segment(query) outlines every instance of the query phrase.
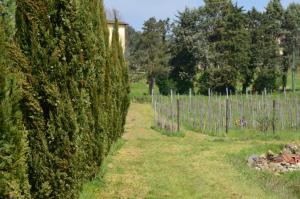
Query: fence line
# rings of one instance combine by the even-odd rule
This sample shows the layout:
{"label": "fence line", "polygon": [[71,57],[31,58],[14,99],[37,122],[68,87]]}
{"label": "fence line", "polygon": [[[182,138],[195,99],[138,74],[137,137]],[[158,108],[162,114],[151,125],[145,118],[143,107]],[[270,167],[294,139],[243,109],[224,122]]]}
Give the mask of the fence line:
{"label": "fence line", "polygon": [[209,89],[209,97],[191,95],[191,90],[188,96],[176,96],[172,91],[170,96],[153,95],[154,121],[154,127],[161,128],[173,132],[180,130],[180,125],[200,131],[204,133],[212,133],[216,134],[225,132],[228,133],[232,129],[240,128],[255,129],[264,132],[269,131],[298,130],[300,126],[299,108],[300,106],[300,98],[294,94],[287,94],[285,91],[284,95],[277,95],[267,94],[265,90],[261,95],[249,93],[246,95],[232,95],[227,91],[225,96],[213,94]]}

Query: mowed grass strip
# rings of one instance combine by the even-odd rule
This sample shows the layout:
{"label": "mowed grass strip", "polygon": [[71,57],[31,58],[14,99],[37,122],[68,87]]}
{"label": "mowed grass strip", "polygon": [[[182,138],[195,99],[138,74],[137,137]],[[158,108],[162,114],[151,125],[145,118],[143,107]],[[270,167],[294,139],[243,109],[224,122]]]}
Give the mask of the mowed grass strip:
{"label": "mowed grass strip", "polygon": [[[151,105],[147,104],[132,104],[127,118],[126,133],[123,137],[122,147],[109,155],[108,160],[105,164],[106,171],[97,179],[99,183],[92,182],[85,185],[82,191],[81,199],[128,198],[170,198],[174,199],[191,198],[218,199],[231,198],[268,199],[285,198],[284,194],[290,198],[297,198],[295,194],[287,186],[280,190],[280,194],[269,187],[264,185],[265,181],[260,178],[255,179],[253,174],[245,175],[245,171],[253,172],[246,166],[245,153],[240,154],[240,151],[272,143],[273,140],[233,139],[231,137],[218,139],[190,131],[186,130],[184,136],[178,136],[170,137],[152,129],[153,121]],[[277,144],[284,144],[283,141],[274,141]],[[230,155],[237,154],[233,159]],[[238,156],[240,161],[235,160]]]}

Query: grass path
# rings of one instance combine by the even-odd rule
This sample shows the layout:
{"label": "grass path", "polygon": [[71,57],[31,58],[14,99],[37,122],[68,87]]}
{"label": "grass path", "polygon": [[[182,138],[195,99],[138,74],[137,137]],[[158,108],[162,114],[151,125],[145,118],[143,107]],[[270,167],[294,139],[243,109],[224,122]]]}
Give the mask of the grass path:
{"label": "grass path", "polygon": [[104,183],[94,189],[88,190],[89,194],[80,196],[83,198],[90,199],[95,198],[103,199],[106,198],[151,198],[155,199],[166,198],[178,199],[193,198],[216,199],[235,198],[239,199],[242,198],[256,199],[280,198],[275,194],[263,190],[259,185],[247,179],[235,169],[233,167],[228,160],[226,154],[231,153],[238,153],[242,148],[252,147],[258,143],[251,141],[239,141],[231,142],[214,140],[207,136],[191,132],[187,132],[185,138],[177,137],[171,137],[165,136],[151,129],[152,120],[151,113],[152,113],[150,105],[140,104],[132,104],[127,119],[126,133],[123,138],[124,142],[122,146],[110,159],[107,164],[107,171],[104,177]]}

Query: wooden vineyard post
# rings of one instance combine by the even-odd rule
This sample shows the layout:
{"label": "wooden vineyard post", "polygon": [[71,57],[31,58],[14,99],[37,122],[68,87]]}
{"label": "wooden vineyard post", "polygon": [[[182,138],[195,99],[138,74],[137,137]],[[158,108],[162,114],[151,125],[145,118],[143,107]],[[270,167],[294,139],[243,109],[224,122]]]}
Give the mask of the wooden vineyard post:
{"label": "wooden vineyard post", "polygon": [[211,119],[211,90],[209,87],[208,93],[209,97],[208,95],[208,107],[207,105],[208,111],[208,116],[207,117],[209,122],[206,123],[208,131],[211,131],[210,124],[211,122],[209,121],[213,121]]}
{"label": "wooden vineyard post", "polygon": [[296,99],[295,103],[296,101],[296,129],[299,129],[299,103],[298,105],[299,101],[297,97],[296,97],[295,101]]}
{"label": "wooden vineyard post", "polygon": [[160,128],[161,128],[161,110],[162,102],[160,97],[160,95],[158,99],[157,110],[157,127]]}
{"label": "wooden vineyard post", "polygon": [[189,91],[189,95],[188,110],[188,120],[187,120],[189,124],[190,120],[191,115],[190,117],[191,112],[192,100],[192,90],[190,87]]}
{"label": "wooden vineyard post", "polygon": [[171,99],[171,124],[172,122],[171,127],[171,132],[174,132],[174,118],[173,103],[173,93],[172,88],[170,92],[171,94],[170,98],[171,97],[170,101]]}
{"label": "wooden vineyard post", "polygon": [[226,88],[226,97],[228,100],[229,96],[229,90],[227,86]]}
{"label": "wooden vineyard post", "polygon": [[229,130],[229,100],[227,97],[226,102],[226,122],[225,126],[226,130],[226,134],[228,134]]}
{"label": "wooden vineyard post", "polygon": [[293,47],[292,62],[292,90],[294,94],[296,90],[295,88],[295,84],[296,76],[295,77],[296,69],[296,63],[295,59],[296,60],[295,45],[294,43]]}
{"label": "wooden vineyard post", "polygon": [[151,90],[152,106],[154,105],[154,89]]}
{"label": "wooden vineyard post", "polygon": [[276,102],[274,98],[273,103],[273,110],[272,125],[272,130],[275,135],[275,129],[276,131],[275,127],[276,123],[275,125],[276,115]]}
{"label": "wooden vineyard post", "polygon": [[180,102],[178,98],[177,100],[177,130],[179,133],[180,129]]}
{"label": "wooden vineyard post", "polygon": [[156,119],[157,112],[157,102],[155,99],[154,106],[154,126],[156,129],[157,125],[157,117]]}

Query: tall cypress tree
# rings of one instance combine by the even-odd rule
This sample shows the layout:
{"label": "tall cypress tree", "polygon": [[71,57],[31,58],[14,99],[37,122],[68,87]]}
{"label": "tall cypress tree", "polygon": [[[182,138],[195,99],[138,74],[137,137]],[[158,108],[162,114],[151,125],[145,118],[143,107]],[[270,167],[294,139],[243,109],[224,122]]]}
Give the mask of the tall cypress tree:
{"label": "tall cypress tree", "polygon": [[82,87],[79,89],[81,94],[84,94],[84,101],[82,101],[85,106],[84,112],[81,118],[85,117],[89,121],[85,122],[89,129],[86,133],[82,128],[80,133],[82,136],[84,149],[83,153],[84,157],[82,157],[85,161],[83,162],[85,169],[88,165],[90,171],[89,176],[95,175],[96,169],[101,163],[105,154],[108,152],[108,135],[109,131],[108,129],[109,119],[108,112],[109,114],[108,104],[112,101],[107,99],[109,96],[106,91],[110,89],[110,81],[107,70],[111,70],[108,64],[107,52],[108,38],[108,32],[106,24],[105,15],[102,1],[89,1],[79,1],[79,15],[78,13],[79,21],[79,27],[81,31],[80,36],[82,42],[82,46],[80,60],[81,66],[83,71],[81,79],[82,83]]}
{"label": "tall cypress tree", "polygon": [[[120,128],[120,132],[119,137],[124,133],[125,129],[124,129],[126,121],[126,118],[128,111],[130,103],[130,99],[129,97],[130,91],[128,66],[125,60],[124,54],[124,50],[122,46],[118,35],[117,39],[115,40],[119,41],[118,44],[117,48],[118,52],[118,59],[120,63],[120,67],[121,85],[121,96],[120,113],[121,119]],[[116,30],[120,29],[119,28],[118,25],[118,21],[115,22],[116,26]]]}
{"label": "tall cypress tree", "polygon": [[[113,50],[109,50],[108,32],[102,0],[97,1],[91,0],[87,2],[83,0],[74,1],[68,0],[43,1],[39,0],[18,0],[16,17],[17,29],[16,37],[20,50],[16,46],[12,49],[15,54],[15,66],[23,73],[21,109],[24,114],[24,123],[29,134],[29,141],[30,155],[28,163],[29,169],[29,182],[31,186],[31,194],[33,198],[77,198],[82,180],[92,177],[96,172],[113,141],[122,134],[129,102],[128,97],[129,90],[128,77],[122,50],[119,45],[115,45],[115,63],[109,57]],[[113,88],[113,84],[119,86]]]}
{"label": "tall cypress tree", "polygon": [[123,87],[122,89],[121,64],[119,58],[119,41],[120,43],[119,36],[119,28],[118,21],[116,18],[115,20],[113,32],[111,43],[111,59],[112,73],[111,73],[113,81],[112,87],[112,91],[113,101],[114,103],[112,107],[113,109],[113,125],[111,139],[113,141],[117,139],[119,135],[121,130],[120,127],[120,118],[120,110],[122,101],[121,96]]}
{"label": "tall cypress tree", "polygon": [[[30,83],[34,96],[29,96],[25,99],[23,112],[28,111],[26,126],[29,131],[31,153],[30,164],[30,180],[32,195],[37,198],[72,198],[78,194],[78,180],[76,177],[76,160],[78,148],[75,144],[78,134],[78,128],[76,115],[72,102],[76,87],[74,85],[76,74],[76,63],[79,57],[80,48],[76,45],[80,40],[74,26],[76,19],[75,5],[70,1],[55,1],[51,2],[37,1],[25,1],[19,0],[17,6],[17,24],[18,30],[16,36],[20,44],[22,51],[30,63],[28,70],[29,76],[33,78]],[[32,104],[36,105],[32,111]]]}
{"label": "tall cypress tree", "polygon": [[20,110],[21,91],[20,86],[22,78],[17,72],[13,73],[14,69],[13,60],[9,59],[10,56],[9,51],[9,43],[12,43],[10,36],[13,29],[9,27],[8,21],[4,15],[0,19],[0,98],[0,175],[0,198],[30,198],[30,194],[27,171],[28,144],[27,141],[27,133],[22,122],[22,114]]}
{"label": "tall cypress tree", "polygon": [[114,136],[112,138],[114,141],[121,136],[124,131],[125,120],[126,118],[127,112],[129,105],[129,100],[128,96],[129,92],[128,71],[126,63],[124,57],[124,52],[120,42],[119,33],[119,23],[117,18],[115,17],[114,29],[111,44],[111,63],[114,70],[112,74],[115,81],[113,81],[113,93],[115,105],[114,106],[115,112],[114,116],[115,120]]}

